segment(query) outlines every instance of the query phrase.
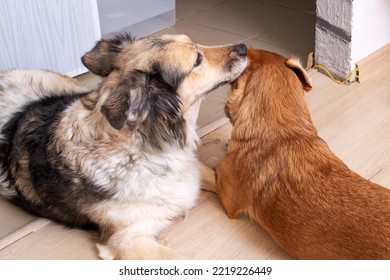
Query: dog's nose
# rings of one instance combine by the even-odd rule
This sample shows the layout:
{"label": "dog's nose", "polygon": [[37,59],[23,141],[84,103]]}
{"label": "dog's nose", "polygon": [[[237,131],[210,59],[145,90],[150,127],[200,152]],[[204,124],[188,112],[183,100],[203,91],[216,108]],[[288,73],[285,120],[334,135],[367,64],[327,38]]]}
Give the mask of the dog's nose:
{"label": "dog's nose", "polygon": [[245,44],[237,44],[239,45],[235,45],[233,49],[239,56],[246,56],[247,52],[247,48]]}

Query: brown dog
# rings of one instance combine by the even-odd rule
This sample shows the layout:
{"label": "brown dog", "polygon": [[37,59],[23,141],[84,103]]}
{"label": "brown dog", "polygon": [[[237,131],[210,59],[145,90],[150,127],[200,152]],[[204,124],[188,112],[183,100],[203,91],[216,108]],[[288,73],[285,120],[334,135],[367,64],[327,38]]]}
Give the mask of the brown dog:
{"label": "brown dog", "polygon": [[368,181],[352,171],[330,151],[327,145],[317,134],[304,99],[304,90],[310,90],[311,83],[307,74],[300,64],[293,59],[286,59],[274,53],[253,49],[248,51],[249,65],[245,72],[233,85],[225,111],[234,125],[226,156],[217,168],[217,180],[216,191],[229,217],[233,218],[242,213],[246,213],[266,230],[282,248],[292,255],[300,259],[390,259],[390,190]]}

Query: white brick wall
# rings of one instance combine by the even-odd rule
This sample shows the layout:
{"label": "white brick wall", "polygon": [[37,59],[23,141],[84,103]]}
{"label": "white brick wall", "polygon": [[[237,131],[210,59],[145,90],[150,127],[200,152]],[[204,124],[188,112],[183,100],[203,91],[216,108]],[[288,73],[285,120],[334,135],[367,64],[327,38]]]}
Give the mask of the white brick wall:
{"label": "white brick wall", "polygon": [[390,0],[317,0],[317,12],[315,54],[315,63],[320,64],[328,68],[334,77],[343,80],[348,77],[351,71],[355,68],[355,64],[368,55],[389,43],[390,43]]}
{"label": "white brick wall", "polygon": [[316,39],[315,52],[315,63],[327,67],[334,77],[341,80],[345,79],[349,74],[351,70],[351,56],[352,12],[352,0],[317,0],[317,7]]}

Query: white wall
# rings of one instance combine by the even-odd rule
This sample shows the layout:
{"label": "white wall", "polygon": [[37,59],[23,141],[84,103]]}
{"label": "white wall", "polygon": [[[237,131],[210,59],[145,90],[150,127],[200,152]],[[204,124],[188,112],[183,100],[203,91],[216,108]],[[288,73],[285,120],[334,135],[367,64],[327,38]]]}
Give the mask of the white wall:
{"label": "white wall", "polygon": [[79,58],[92,48],[100,37],[110,32],[126,30],[139,37],[173,25],[175,21],[175,0],[38,0],[0,0],[0,71],[11,68],[46,69],[73,76],[78,75],[87,71]]}
{"label": "white wall", "polygon": [[352,45],[352,63],[355,63],[372,53],[389,43],[390,43],[390,0],[353,0]]}
{"label": "white wall", "polygon": [[316,4],[317,4],[316,14],[317,18],[316,27],[315,54],[315,64],[319,64],[325,66],[332,74],[336,79],[344,80],[349,74],[351,70],[351,55],[352,33],[352,17],[353,11],[352,4],[353,4],[352,0],[317,0]]}
{"label": "white wall", "polygon": [[110,37],[110,33],[127,31],[136,37],[141,37],[161,30],[165,28],[170,27],[175,24],[175,0],[97,0],[102,37]]}
{"label": "white wall", "polygon": [[316,32],[315,55],[315,63],[323,65],[329,69],[333,76],[341,80],[347,78],[357,63],[365,57],[376,51],[390,42],[390,0],[317,0],[317,13]]}
{"label": "white wall", "polygon": [[0,71],[11,68],[46,69],[73,76],[88,71],[81,62],[80,57],[93,46],[100,36],[99,20],[97,14],[96,0],[42,0],[38,1],[32,0],[0,0]]}

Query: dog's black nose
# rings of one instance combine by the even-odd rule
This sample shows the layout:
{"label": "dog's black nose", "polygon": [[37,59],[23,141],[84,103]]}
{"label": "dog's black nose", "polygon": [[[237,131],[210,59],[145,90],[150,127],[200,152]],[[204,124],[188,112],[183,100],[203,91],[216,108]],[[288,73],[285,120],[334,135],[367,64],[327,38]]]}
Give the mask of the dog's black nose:
{"label": "dog's black nose", "polygon": [[247,48],[245,44],[239,44],[234,46],[234,51],[240,56],[246,56],[247,52]]}

